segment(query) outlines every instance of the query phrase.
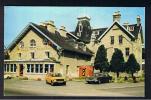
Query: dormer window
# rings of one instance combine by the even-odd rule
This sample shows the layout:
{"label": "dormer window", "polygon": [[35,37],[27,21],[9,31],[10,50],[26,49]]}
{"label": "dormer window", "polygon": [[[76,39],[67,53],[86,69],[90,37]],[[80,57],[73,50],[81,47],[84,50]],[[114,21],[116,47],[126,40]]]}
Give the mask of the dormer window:
{"label": "dormer window", "polygon": [[129,31],[134,31],[134,26],[130,26],[129,29]]}
{"label": "dormer window", "polygon": [[24,47],[24,42],[22,41],[19,42],[19,47],[22,48]]}
{"label": "dormer window", "polygon": [[79,27],[79,32],[82,32],[82,24],[80,22]]}
{"label": "dormer window", "polygon": [[36,42],[33,38],[30,42],[30,47],[36,47]]}
{"label": "dormer window", "polygon": [[81,36],[81,31],[82,33],[83,27],[81,23],[79,25],[79,33],[78,31],[77,36],[81,37],[79,36]]}
{"label": "dormer window", "polygon": [[79,36],[80,38],[81,34],[80,31],[79,33],[78,31],[77,36]]}

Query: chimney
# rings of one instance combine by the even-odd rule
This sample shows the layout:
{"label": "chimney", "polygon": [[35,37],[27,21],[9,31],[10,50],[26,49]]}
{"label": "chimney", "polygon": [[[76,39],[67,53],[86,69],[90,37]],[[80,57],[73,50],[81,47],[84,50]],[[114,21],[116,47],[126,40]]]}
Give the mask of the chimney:
{"label": "chimney", "polygon": [[77,19],[80,21],[85,20],[90,21],[91,18],[88,16],[79,16]]}
{"label": "chimney", "polygon": [[47,24],[46,26],[46,23],[42,22],[41,21],[39,25],[46,28]]}
{"label": "chimney", "polygon": [[66,37],[66,33],[67,33],[65,26],[61,26],[61,28],[59,30],[60,35],[64,37]]}
{"label": "chimney", "polygon": [[120,22],[121,16],[120,11],[116,11],[118,12],[114,12],[113,17],[113,22],[116,21]]}
{"label": "chimney", "polygon": [[137,17],[137,25],[138,27],[141,23],[141,19],[139,15]]}
{"label": "chimney", "polygon": [[129,26],[128,28],[129,23],[127,22],[126,22],[122,25],[124,25],[127,30],[128,30]]}
{"label": "chimney", "polygon": [[55,33],[56,29],[55,24],[54,26],[54,21],[50,21],[52,20],[48,21],[45,22],[47,26],[47,30],[52,33]]}

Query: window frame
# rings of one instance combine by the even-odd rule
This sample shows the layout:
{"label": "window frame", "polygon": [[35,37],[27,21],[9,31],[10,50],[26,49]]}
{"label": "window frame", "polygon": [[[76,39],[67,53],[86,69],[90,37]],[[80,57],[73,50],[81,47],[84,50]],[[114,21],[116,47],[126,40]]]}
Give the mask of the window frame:
{"label": "window frame", "polygon": [[110,36],[110,44],[113,45],[114,43],[114,36]]}
{"label": "window frame", "polygon": [[119,44],[123,44],[123,36],[121,35],[119,35]]}
{"label": "window frame", "polygon": [[30,47],[32,48],[36,47],[36,42],[33,38],[31,41],[30,39]]}
{"label": "window frame", "polygon": [[14,64],[10,64],[10,72],[14,72]]}
{"label": "window frame", "polygon": [[18,53],[19,58],[21,58],[21,53]]}
{"label": "window frame", "polygon": [[7,63],[6,72],[10,72],[10,67],[9,69],[10,65],[8,64]]}
{"label": "window frame", "polygon": [[24,47],[24,42],[22,41],[19,42],[19,47],[22,48]]}
{"label": "window frame", "polygon": [[43,43],[44,45],[48,45],[48,40],[47,39],[43,39]]}
{"label": "window frame", "polygon": [[128,48],[125,48],[125,55],[128,56],[130,55],[130,48],[126,47]]}
{"label": "window frame", "polygon": [[35,59],[35,52],[31,52],[31,58],[34,59]]}
{"label": "window frame", "polygon": [[134,31],[134,26],[129,26],[129,31]]}
{"label": "window frame", "polygon": [[40,64],[35,64],[35,73],[39,73],[39,67],[40,69],[39,65]]}
{"label": "window frame", "polygon": [[45,53],[48,59],[49,57],[50,59],[50,52],[49,51],[45,51]]}

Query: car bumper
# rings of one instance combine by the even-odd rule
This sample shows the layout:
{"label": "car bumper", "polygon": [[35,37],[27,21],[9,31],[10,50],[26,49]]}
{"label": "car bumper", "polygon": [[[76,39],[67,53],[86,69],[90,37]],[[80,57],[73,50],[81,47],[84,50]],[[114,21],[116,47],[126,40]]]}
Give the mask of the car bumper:
{"label": "car bumper", "polygon": [[98,81],[96,80],[87,80],[87,83],[98,83]]}
{"label": "car bumper", "polygon": [[67,82],[65,81],[57,81],[52,83],[56,84],[65,84]]}

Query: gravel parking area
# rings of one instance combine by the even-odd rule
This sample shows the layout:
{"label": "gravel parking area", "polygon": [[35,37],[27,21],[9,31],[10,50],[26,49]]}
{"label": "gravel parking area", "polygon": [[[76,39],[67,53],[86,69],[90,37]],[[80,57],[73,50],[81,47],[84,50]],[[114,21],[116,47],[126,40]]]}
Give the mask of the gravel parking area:
{"label": "gravel parking area", "polygon": [[87,84],[83,81],[79,82],[73,81],[68,81],[66,86],[52,86],[48,84],[45,83],[45,81],[24,80],[23,80],[10,79],[8,80],[4,80],[4,92],[5,96],[22,96],[20,95],[27,96],[118,96],[139,97],[144,97],[144,84],[143,82],[139,83],[115,83],[97,84]]}

